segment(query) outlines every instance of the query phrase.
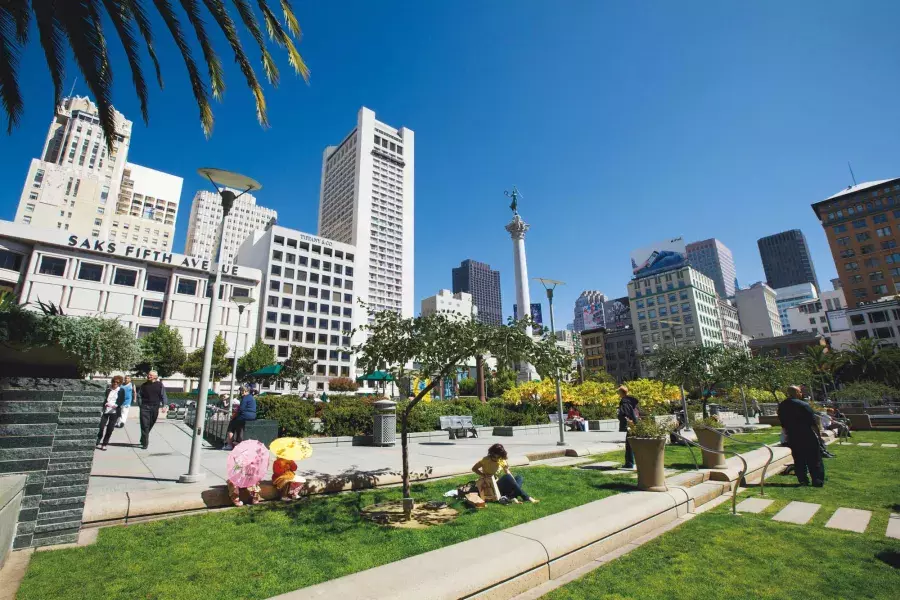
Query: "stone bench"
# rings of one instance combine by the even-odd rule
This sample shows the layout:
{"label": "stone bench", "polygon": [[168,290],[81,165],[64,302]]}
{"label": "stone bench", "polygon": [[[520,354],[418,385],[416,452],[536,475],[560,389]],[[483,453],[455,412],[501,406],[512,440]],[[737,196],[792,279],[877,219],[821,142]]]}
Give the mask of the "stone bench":
{"label": "stone bench", "polygon": [[[769,458],[769,452],[763,447],[749,452],[741,453],[747,463],[747,471],[744,475],[744,481],[755,481],[762,477],[762,470]],[[738,477],[743,467],[743,463],[735,455],[726,460],[726,468],[709,470],[709,480],[714,481],[734,482]],[[774,474],[776,469],[781,468],[792,460],[790,448],[770,445],[774,457],[767,470],[767,475]]]}

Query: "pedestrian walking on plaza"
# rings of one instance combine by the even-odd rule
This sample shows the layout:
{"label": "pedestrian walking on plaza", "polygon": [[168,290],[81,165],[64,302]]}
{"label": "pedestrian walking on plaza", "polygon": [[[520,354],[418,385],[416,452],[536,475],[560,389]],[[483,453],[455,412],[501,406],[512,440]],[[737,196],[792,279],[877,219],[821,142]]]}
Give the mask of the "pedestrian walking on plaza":
{"label": "pedestrian walking on plaza", "polygon": [[127,420],[131,405],[134,399],[137,395],[137,390],[130,376],[126,375],[122,386],[125,396],[124,402],[121,408],[121,413],[117,421],[116,426],[118,428],[123,428]]}
{"label": "pedestrian walking on plaza", "polygon": [[147,380],[139,387],[139,395],[141,403],[140,408],[140,421],[141,435],[140,444],[142,448],[146,450],[149,445],[149,439],[150,433],[157,420],[160,407],[168,403],[165,388],[156,370],[148,372]]}
{"label": "pedestrian walking on plaza", "polygon": [[631,469],[635,468],[635,462],[633,450],[630,443],[628,431],[628,424],[638,422],[640,419],[638,407],[639,401],[629,394],[629,388],[625,385],[621,385],[617,390],[620,397],[620,401],[617,413],[619,424],[619,432],[626,432],[625,447],[625,463],[623,468],[627,469]]}
{"label": "pedestrian walking on plaza", "polygon": [[811,477],[813,486],[820,487],[824,486],[825,471],[819,444],[818,425],[815,414],[809,404],[802,400],[802,392],[799,386],[790,386],[787,391],[787,398],[778,405],[777,413],[783,429],[787,436],[786,442],[792,453],[795,472],[800,485],[809,485],[808,473]]}
{"label": "pedestrian walking on plaza", "polygon": [[107,388],[100,425],[97,437],[96,447],[101,450],[105,451],[120,414],[125,398],[125,392],[121,386],[122,380],[121,376],[116,375],[112,378],[110,386]]}

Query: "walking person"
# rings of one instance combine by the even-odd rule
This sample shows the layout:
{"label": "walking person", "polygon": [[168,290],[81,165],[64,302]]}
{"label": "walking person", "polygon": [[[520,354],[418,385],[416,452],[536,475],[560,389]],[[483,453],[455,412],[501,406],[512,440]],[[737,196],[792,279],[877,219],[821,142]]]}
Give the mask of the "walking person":
{"label": "walking person", "polygon": [[254,421],[257,417],[257,404],[256,399],[249,384],[242,384],[241,389],[241,398],[240,403],[237,409],[237,414],[233,417],[228,426],[226,440],[223,450],[230,450],[234,447],[233,442],[236,434],[242,434],[247,421]]}
{"label": "walking person", "polygon": [[107,389],[97,439],[96,447],[103,451],[107,451],[107,446],[120,414],[125,398],[125,393],[121,386],[122,380],[121,376],[116,375],[112,379],[110,385]]}
{"label": "walking person", "polygon": [[631,446],[628,431],[628,425],[637,422],[640,418],[638,408],[639,401],[629,394],[629,388],[625,385],[621,385],[617,390],[620,397],[620,401],[617,413],[619,424],[619,432],[626,432],[625,445],[625,460],[624,469],[635,469],[635,462],[633,450]]}
{"label": "walking person", "polygon": [[121,408],[121,412],[116,424],[116,428],[123,428],[127,420],[131,405],[134,399],[137,395],[137,391],[132,379],[129,375],[125,375],[122,386],[125,396],[124,402]]}
{"label": "walking person", "polygon": [[787,437],[786,443],[791,450],[794,461],[794,467],[797,478],[800,485],[810,485],[808,474],[812,479],[812,484],[815,488],[824,486],[825,471],[819,444],[818,424],[813,411],[809,404],[802,400],[802,392],[799,386],[790,386],[787,391],[787,398],[778,405],[777,413],[783,429]]}
{"label": "walking person", "polygon": [[150,432],[155,424],[157,420],[160,407],[168,403],[165,388],[161,380],[159,379],[157,371],[153,370],[148,373],[147,380],[139,387],[140,407],[140,421],[141,435],[140,444],[143,449],[148,449]]}

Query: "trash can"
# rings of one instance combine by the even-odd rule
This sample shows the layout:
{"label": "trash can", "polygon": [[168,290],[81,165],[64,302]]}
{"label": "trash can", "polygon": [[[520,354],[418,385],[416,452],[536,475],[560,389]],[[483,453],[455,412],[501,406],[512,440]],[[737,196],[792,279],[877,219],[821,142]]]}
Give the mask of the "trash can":
{"label": "trash can", "polygon": [[710,403],[709,405],[708,403],[708,412],[710,416],[711,417],[718,416],[720,411],[720,406],[717,404]]}
{"label": "trash can", "polygon": [[389,400],[381,400],[374,403],[373,434],[373,446],[392,446],[396,444],[396,402]]}

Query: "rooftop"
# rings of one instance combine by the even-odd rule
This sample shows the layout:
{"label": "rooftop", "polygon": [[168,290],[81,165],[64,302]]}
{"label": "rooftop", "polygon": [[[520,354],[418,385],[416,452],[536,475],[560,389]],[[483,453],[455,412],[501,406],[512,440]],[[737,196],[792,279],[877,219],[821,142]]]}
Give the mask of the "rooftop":
{"label": "rooftop", "polygon": [[835,194],[825,200],[831,200],[844,195],[850,194],[872,187],[878,186],[892,180],[888,179],[889,180],[881,180],[866,182],[850,186]]}

